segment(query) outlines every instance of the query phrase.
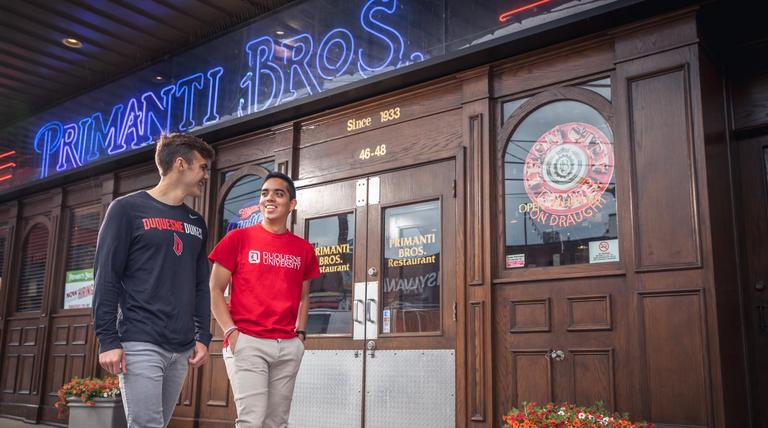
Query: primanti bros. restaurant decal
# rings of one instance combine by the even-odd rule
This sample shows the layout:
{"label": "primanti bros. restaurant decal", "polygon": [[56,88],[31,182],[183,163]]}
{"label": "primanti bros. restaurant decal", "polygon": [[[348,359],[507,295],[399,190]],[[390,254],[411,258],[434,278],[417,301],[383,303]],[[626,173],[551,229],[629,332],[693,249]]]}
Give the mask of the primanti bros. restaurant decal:
{"label": "primanti bros. restaurant decal", "polygon": [[352,258],[353,255],[351,242],[347,242],[330,245],[315,246],[315,253],[318,259],[321,274],[345,272],[351,272]]}
{"label": "primanti bros. restaurant decal", "polygon": [[[387,225],[383,245],[384,253],[382,283],[383,294],[382,333],[412,331],[432,331],[439,328],[441,240],[440,227],[440,205],[438,201],[431,201],[395,209],[400,211],[384,220]],[[415,325],[407,320],[418,321]],[[401,224],[408,224],[408,226],[397,226]]]}
{"label": "primanti bros. restaurant decal", "polygon": [[531,202],[520,205],[519,210],[528,213],[530,218],[546,226],[558,228],[568,227],[582,222],[598,214],[606,203],[603,195],[610,183],[614,172],[614,156],[612,143],[604,133],[594,126],[584,123],[567,123],[556,126],[543,134],[533,145],[526,158],[524,168],[524,185]]}

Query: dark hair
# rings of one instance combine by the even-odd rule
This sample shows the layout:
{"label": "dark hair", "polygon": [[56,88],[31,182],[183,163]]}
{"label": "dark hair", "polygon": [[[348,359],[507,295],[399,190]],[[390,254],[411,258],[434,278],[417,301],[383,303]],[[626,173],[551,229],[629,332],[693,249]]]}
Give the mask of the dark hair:
{"label": "dark hair", "polygon": [[290,200],[296,199],[296,189],[293,180],[287,175],[280,172],[270,172],[264,179],[265,184],[270,178],[276,178],[281,180],[287,183]]}
{"label": "dark hair", "polygon": [[164,176],[169,173],[176,159],[180,157],[190,164],[193,159],[193,153],[196,152],[207,161],[213,160],[215,154],[211,146],[201,139],[190,134],[174,133],[161,135],[156,146],[155,161],[161,175]]}

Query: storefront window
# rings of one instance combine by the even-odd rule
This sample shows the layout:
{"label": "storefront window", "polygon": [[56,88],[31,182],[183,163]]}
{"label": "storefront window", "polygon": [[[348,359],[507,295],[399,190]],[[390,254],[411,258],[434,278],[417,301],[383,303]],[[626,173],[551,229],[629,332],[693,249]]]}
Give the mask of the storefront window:
{"label": "storefront window", "polygon": [[63,309],[91,308],[94,289],[93,274],[93,269],[98,233],[100,225],[100,207],[77,208],[72,211],[69,228],[69,234],[65,275],[65,289],[63,303]]}
{"label": "storefront window", "polygon": [[381,289],[382,293],[381,333],[409,333],[432,332],[440,330],[440,286],[441,242],[440,201],[430,201],[397,207],[387,208],[384,213],[383,270]]}
{"label": "storefront window", "polygon": [[36,224],[29,231],[23,246],[22,255],[21,272],[20,274],[16,308],[17,312],[26,312],[39,311],[42,305],[47,257],[49,232],[46,226],[42,224]]}
{"label": "storefront window", "polygon": [[508,143],[504,161],[505,234],[505,265],[507,269],[592,263],[614,262],[619,260],[615,187],[613,135],[609,125],[598,111],[583,103],[569,100],[550,103],[535,110],[519,124]]}
{"label": "storefront window", "polygon": [[509,119],[516,110],[524,103],[530,99],[530,97],[525,97],[527,98],[523,98],[507,101],[502,104],[503,120],[505,121]]}
{"label": "storefront window", "polygon": [[311,281],[308,325],[306,329],[309,334],[329,334],[350,335],[352,331],[353,274],[354,236],[354,214],[348,213],[321,218],[312,219],[307,222],[307,239],[314,247],[320,266],[321,276]]}
{"label": "storefront window", "polygon": [[[259,210],[259,203],[261,188],[263,184],[264,180],[260,175],[250,174],[242,177],[231,187],[223,203],[221,221],[219,240],[227,233],[232,230],[255,225],[261,222],[262,216]],[[271,171],[273,170],[274,164],[270,162],[259,166]],[[236,172],[230,172],[224,175],[225,181],[228,179]]]}
{"label": "storefront window", "polygon": [[578,87],[592,91],[600,95],[609,101],[612,99],[611,84],[610,78],[604,78],[579,85]]}

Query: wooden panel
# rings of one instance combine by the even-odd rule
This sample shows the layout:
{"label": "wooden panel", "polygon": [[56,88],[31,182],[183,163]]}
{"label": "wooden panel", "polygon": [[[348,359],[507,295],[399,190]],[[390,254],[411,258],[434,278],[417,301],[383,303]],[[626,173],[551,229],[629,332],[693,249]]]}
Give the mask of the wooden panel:
{"label": "wooden panel", "polygon": [[[444,111],[457,108],[461,103],[462,94],[457,85],[456,81],[449,79],[447,83],[431,82],[424,88],[415,87],[401,92],[399,96],[390,95],[376,100],[367,100],[363,103],[352,106],[348,106],[338,110],[330,115],[326,113],[317,118],[311,118],[301,123],[301,146],[343,138],[396,124],[440,113]],[[355,120],[361,121],[362,127],[355,126]]]}
{"label": "wooden panel", "polygon": [[22,345],[31,346],[36,344],[37,334],[37,328],[33,326],[31,327],[27,327],[23,328],[22,339]]}
{"label": "wooden panel", "polygon": [[14,393],[16,390],[16,375],[18,367],[19,357],[17,354],[12,354],[7,356],[3,365],[3,387],[2,392],[7,393]]}
{"label": "wooden panel", "polygon": [[213,163],[213,169],[226,169],[253,162],[264,159],[272,155],[272,151],[277,147],[275,133],[271,132],[266,134],[254,135],[242,137],[225,142],[216,145],[216,157]]}
{"label": "wooden panel", "polygon": [[69,325],[60,325],[54,327],[53,342],[54,345],[65,345],[68,343],[69,331]]}
{"label": "wooden panel", "polygon": [[85,345],[87,342],[89,324],[73,324],[71,330],[72,335],[70,340],[70,344],[75,345]]}
{"label": "wooden panel", "polygon": [[484,238],[484,191],[483,187],[485,170],[484,165],[484,152],[486,148],[483,143],[483,114],[476,114],[468,118],[465,131],[469,144],[468,148],[467,165],[469,172],[467,176],[467,237],[466,241],[467,263],[467,279],[468,285],[483,285],[485,260],[483,256]]}
{"label": "wooden panel", "polygon": [[585,349],[571,349],[569,357],[571,363],[573,398],[578,405],[591,405],[601,400],[607,409],[613,410],[615,406],[613,350],[607,349],[589,350]]}
{"label": "wooden panel", "polygon": [[633,189],[635,228],[635,263],[639,270],[663,269],[700,266],[701,253],[698,229],[698,216],[695,194],[690,104],[689,91],[688,68],[683,66],[658,74],[635,78],[629,82],[631,137],[633,161]]}
{"label": "wooden panel", "polygon": [[484,320],[484,302],[480,301],[474,301],[469,304],[470,308],[468,318],[469,322],[467,332],[467,363],[468,361],[467,373],[468,383],[467,388],[469,407],[468,412],[469,416],[472,421],[481,422],[485,421],[485,372],[484,339],[485,335]]}
{"label": "wooden panel", "polygon": [[36,194],[22,201],[21,207],[21,217],[27,218],[39,215],[47,215],[52,206],[56,204],[54,198],[55,192],[52,191],[47,193]]}
{"label": "wooden panel", "polygon": [[642,333],[643,354],[645,361],[645,374],[646,390],[644,397],[647,417],[654,422],[704,426],[708,424],[709,383],[706,371],[707,364],[705,338],[703,299],[699,291],[689,292],[641,293],[640,305]]}
{"label": "wooden panel", "polygon": [[551,328],[550,321],[550,302],[548,298],[543,299],[529,300],[509,300],[509,316],[510,322],[509,333],[515,333],[542,332],[549,332]]}
{"label": "wooden panel", "polygon": [[613,45],[606,43],[597,44],[591,42],[586,45],[576,46],[572,44],[559,47],[546,54],[537,51],[535,60],[521,56],[509,65],[496,68],[497,72],[493,82],[493,94],[497,97],[509,95],[584,76],[592,75],[612,69],[614,65],[614,58]]}
{"label": "wooden panel", "polygon": [[64,194],[64,204],[67,206],[82,205],[89,202],[94,202],[99,200],[102,187],[102,181],[96,177],[92,177],[87,180],[79,182],[72,186],[66,187]]}
{"label": "wooden panel", "polygon": [[207,378],[209,381],[207,397],[204,397],[204,402],[206,406],[224,407],[228,407],[231,388],[228,379],[224,379],[221,374],[226,374],[226,368],[223,359],[220,355],[214,358],[213,355],[206,367],[209,372]]}
{"label": "wooden panel", "polygon": [[179,397],[177,401],[177,406],[191,407],[193,401],[193,389],[195,385],[194,380],[194,375],[198,372],[195,370],[190,368],[187,373],[187,375]]}
{"label": "wooden panel", "polygon": [[21,345],[21,335],[22,329],[20,328],[9,328],[8,331],[8,338],[7,345],[10,346],[17,346]]}
{"label": "wooden panel", "polygon": [[116,181],[115,192],[119,195],[123,195],[152,187],[158,183],[159,179],[159,175],[156,165],[147,163],[139,167],[134,167],[119,173]]}
{"label": "wooden panel", "polygon": [[752,76],[742,76],[731,80],[732,84],[733,125],[735,129],[739,130],[762,126],[768,124],[768,73],[765,73]]}
{"label": "wooden panel", "polygon": [[568,331],[591,331],[612,330],[611,305],[610,295],[602,295],[600,296],[579,296],[567,297],[568,307]]}
{"label": "wooden panel", "polygon": [[[375,168],[394,161],[406,159],[411,163],[434,160],[434,152],[453,148],[458,149],[462,142],[461,110],[454,110],[439,114],[393,125],[303,148],[300,153],[301,159],[311,159],[311,162],[304,162],[299,165],[299,176],[302,180],[319,176],[332,176],[333,174],[363,167]],[[373,156],[366,160],[358,159],[361,151],[367,148],[372,151],[382,144],[386,144],[386,153],[381,156]]]}
{"label": "wooden panel", "polygon": [[643,24],[631,29],[632,33],[623,35],[617,38],[615,44],[615,54],[617,62],[625,61],[687,44],[698,42],[698,31],[695,16],[690,12],[683,12],[683,16],[672,16],[665,22],[654,19],[653,23]]}
{"label": "wooden panel", "polygon": [[48,387],[47,392],[49,396],[56,396],[58,390],[66,381],[66,362],[67,356],[64,354],[57,353],[51,355],[49,361],[49,375],[47,378]]}
{"label": "wooden panel", "polygon": [[67,360],[67,375],[64,380],[67,381],[73,377],[84,377],[85,371],[85,362],[86,358],[85,354],[69,354]]}
{"label": "wooden panel", "polygon": [[552,401],[552,395],[551,366],[550,361],[544,357],[547,350],[511,350],[511,358],[513,374],[512,389],[512,393],[513,405],[519,405],[525,402],[547,403]]}
{"label": "wooden panel", "polygon": [[36,355],[34,354],[20,354],[19,359],[16,386],[16,393],[21,394],[31,394],[33,389],[34,370]]}

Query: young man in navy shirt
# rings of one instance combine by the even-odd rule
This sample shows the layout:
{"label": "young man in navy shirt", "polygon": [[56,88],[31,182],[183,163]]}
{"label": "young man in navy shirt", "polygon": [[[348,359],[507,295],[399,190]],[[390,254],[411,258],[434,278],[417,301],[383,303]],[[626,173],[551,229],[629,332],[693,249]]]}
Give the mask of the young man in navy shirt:
{"label": "young man in navy shirt", "polygon": [[152,190],[133,193],[114,200],[108,209],[98,237],[95,261],[95,287],[93,321],[100,347],[99,362],[104,369],[119,376],[123,403],[129,427],[145,428],[168,426],[189,367],[198,367],[207,361],[210,339],[210,316],[209,267],[206,255],[207,230],[203,217],[184,203],[186,197],[200,197],[205,183],[209,176],[209,163],[214,156],[213,149],[199,138],[183,134],[163,135],[157,144],[155,159],[161,177],[159,182]]}

